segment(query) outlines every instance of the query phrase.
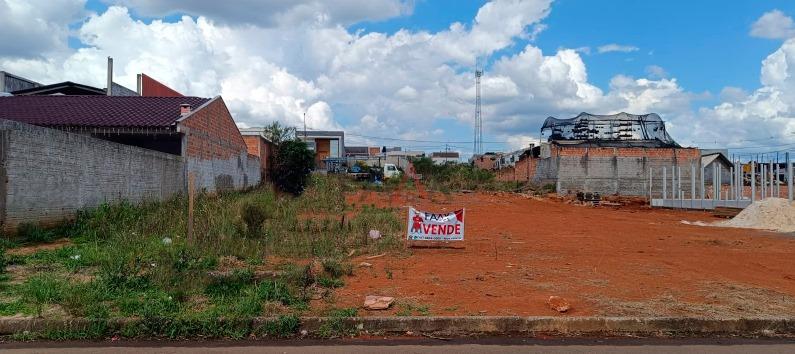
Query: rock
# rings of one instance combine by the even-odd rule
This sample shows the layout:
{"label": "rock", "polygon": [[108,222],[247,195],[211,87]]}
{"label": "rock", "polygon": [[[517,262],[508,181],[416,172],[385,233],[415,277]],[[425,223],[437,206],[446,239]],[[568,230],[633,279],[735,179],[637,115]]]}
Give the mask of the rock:
{"label": "rock", "polygon": [[557,296],[551,296],[547,302],[550,308],[560,313],[564,313],[570,310],[571,306],[569,302],[564,298]]}
{"label": "rock", "polygon": [[368,268],[372,267],[372,264],[367,262],[362,262],[357,266],[364,268]]}
{"label": "rock", "polygon": [[376,230],[370,230],[369,233],[369,237],[372,239],[377,239],[381,238],[381,234],[380,231]]}
{"label": "rock", "polygon": [[378,296],[368,295],[365,299],[363,307],[368,310],[383,310],[387,309],[391,306],[394,301],[394,297]]}

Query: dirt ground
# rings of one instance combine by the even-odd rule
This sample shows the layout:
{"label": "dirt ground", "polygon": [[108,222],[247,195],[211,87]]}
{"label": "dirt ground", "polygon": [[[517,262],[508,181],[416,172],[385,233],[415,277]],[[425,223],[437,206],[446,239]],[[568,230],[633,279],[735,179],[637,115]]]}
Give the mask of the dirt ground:
{"label": "dirt ground", "polygon": [[545,304],[550,295],[562,296],[571,302],[573,309],[564,315],[737,317],[742,316],[773,317],[791,316],[795,311],[795,236],[754,230],[685,225],[681,220],[711,222],[720,220],[705,212],[652,209],[635,204],[623,207],[598,207],[567,204],[559,200],[535,198],[518,194],[498,193],[439,194],[404,190],[391,194],[362,191],[346,196],[349,204],[403,207],[411,205],[427,211],[449,211],[466,207],[466,234],[462,249],[414,249],[373,259],[358,256],[353,261],[355,266],[364,261],[373,264],[370,268],[356,268],[354,276],[347,278],[345,287],[336,291],[334,307],[360,307],[366,295],[396,296],[396,304],[388,311],[359,311],[363,315],[377,316],[384,315],[559,315]]}

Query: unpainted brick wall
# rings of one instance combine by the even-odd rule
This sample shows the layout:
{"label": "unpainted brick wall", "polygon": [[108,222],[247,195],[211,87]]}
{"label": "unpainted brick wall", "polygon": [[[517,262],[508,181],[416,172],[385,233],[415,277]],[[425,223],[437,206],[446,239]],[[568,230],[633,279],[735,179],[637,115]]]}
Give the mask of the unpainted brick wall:
{"label": "unpainted brick wall", "polygon": [[197,189],[203,189],[209,192],[216,192],[228,190],[244,189],[259,184],[261,179],[260,162],[258,157],[250,156],[246,144],[225,104],[219,96],[214,99],[206,106],[197,110],[183,120],[179,122],[179,130],[184,133],[183,148],[183,154],[187,162],[187,172],[195,175]]}
{"label": "unpainted brick wall", "polygon": [[[611,194],[649,196],[649,171],[652,170],[652,195],[659,198],[662,194],[662,169],[666,169],[667,192],[670,197],[673,192],[671,171],[675,168],[678,176],[674,180],[687,198],[691,193],[691,170],[696,179],[696,187],[700,182],[700,153],[698,149],[690,148],[592,148],[551,146],[551,158],[527,158],[517,162],[515,167],[498,171],[497,179],[507,181],[526,181],[538,184],[555,183],[559,194],[579,191],[598,192],[606,195]],[[700,193],[697,187],[696,196]]]}
{"label": "unpainted brick wall", "polygon": [[163,200],[184,191],[185,185],[182,157],[146,149],[111,142],[82,135],[0,119],[0,180],[6,181],[0,185],[0,221],[5,231],[13,230],[22,222],[49,224],[73,217],[79,209],[98,206],[103,203],[124,200],[136,203],[146,200]]}
{"label": "unpainted brick wall", "polygon": [[261,179],[264,180],[268,178],[269,171],[271,167],[272,153],[272,147],[270,143],[259,135],[244,135],[243,138],[247,148],[248,154],[258,157],[259,159],[261,174]]}

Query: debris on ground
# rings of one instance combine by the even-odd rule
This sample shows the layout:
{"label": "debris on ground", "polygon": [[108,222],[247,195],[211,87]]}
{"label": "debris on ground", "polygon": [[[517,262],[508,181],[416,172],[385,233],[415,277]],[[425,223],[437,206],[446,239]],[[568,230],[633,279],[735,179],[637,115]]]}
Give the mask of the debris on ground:
{"label": "debris on ground", "polygon": [[368,295],[365,299],[364,305],[363,307],[368,310],[386,310],[392,305],[394,301],[394,297],[380,296]]}
{"label": "debris on ground", "polygon": [[380,231],[376,230],[371,230],[370,229],[369,234],[370,239],[377,239],[381,238],[381,234]]}
{"label": "debris on ground", "polygon": [[766,199],[755,201],[731,220],[715,223],[714,226],[721,226],[741,228],[748,228],[769,230],[781,232],[795,232],[795,207],[786,198],[766,198]]}
{"label": "debris on ground", "polygon": [[557,296],[550,296],[547,302],[550,308],[560,313],[564,313],[570,310],[571,306],[569,302],[564,298]]}
{"label": "debris on ground", "polygon": [[359,267],[364,268],[368,268],[372,267],[372,264],[367,262],[361,262],[359,265]]}

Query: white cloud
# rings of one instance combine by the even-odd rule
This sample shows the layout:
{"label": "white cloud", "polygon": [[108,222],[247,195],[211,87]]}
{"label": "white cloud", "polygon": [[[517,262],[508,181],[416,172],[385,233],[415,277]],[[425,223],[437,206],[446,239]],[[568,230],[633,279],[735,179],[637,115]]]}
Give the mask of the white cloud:
{"label": "white cloud", "polygon": [[66,40],[69,32],[68,25],[81,18],[84,13],[85,0],[0,0],[0,46],[0,57],[42,57],[46,54],[54,55],[59,52],[67,49]]}
{"label": "white cloud", "polygon": [[756,21],[752,25],[750,35],[756,37],[772,39],[783,39],[795,37],[795,23],[792,18],[786,15],[779,10],[773,10],[764,14]]}
{"label": "white cloud", "polygon": [[656,79],[660,79],[667,78],[669,75],[667,71],[663,68],[661,66],[655,65],[650,65],[645,68],[646,73],[650,77],[648,78]]}
{"label": "white cloud", "polygon": [[[350,135],[349,142],[395,146],[395,141],[380,141],[355,135],[379,136],[419,140],[446,140],[443,127],[471,126],[474,114],[475,87],[472,69],[476,56],[489,57],[491,64],[482,79],[483,114],[485,135],[507,142],[505,149],[523,146],[534,140],[546,116],[571,117],[582,111],[597,113],[659,113],[668,123],[673,137],[681,142],[730,138],[752,138],[761,132],[775,134],[795,132],[791,118],[795,116],[795,39],[789,40],[762,62],[761,88],[748,93],[736,88],[724,88],[715,107],[694,110],[690,107],[703,96],[686,91],[672,74],[657,66],[648,66],[647,77],[615,76],[606,91],[591,83],[581,53],[590,53],[590,49],[560,49],[549,54],[528,43],[517,52],[509,49],[521,38],[529,39],[551,10],[549,0],[507,0],[486,3],[470,23],[455,23],[439,32],[400,30],[392,34],[348,31],[342,24],[347,20],[297,21],[295,26],[280,26],[281,17],[263,23],[231,26],[219,19],[185,16],[174,22],[136,21],[125,7],[111,7],[103,13],[92,15],[73,31],[87,47],[75,50],[66,48],[67,26],[75,17],[48,15],[37,8],[30,16],[48,18],[60,31],[46,47],[59,52],[44,59],[38,41],[20,49],[34,56],[24,57],[14,54],[0,53],[0,68],[42,82],[69,80],[104,87],[106,56],[114,56],[117,82],[135,88],[135,74],[145,72],[186,94],[201,96],[223,96],[240,125],[259,126],[274,120],[301,127],[306,112],[308,126],[317,129],[345,129]],[[632,46],[607,45],[593,51],[638,50]]]}
{"label": "white cloud", "polygon": [[601,54],[603,53],[616,52],[621,52],[626,53],[633,52],[639,50],[639,48],[635,46],[627,45],[623,45],[612,43],[613,44],[608,44],[597,47],[597,52]]}
{"label": "white cloud", "polygon": [[345,25],[363,21],[377,21],[409,14],[413,11],[413,1],[403,0],[295,0],[283,1],[237,0],[231,3],[225,1],[185,0],[109,0],[109,2],[126,6],[143,16],[152,17],[160,17],[173,14],[186,14],[194,16],[202,16],[220,23],[233,25],[242,24],[266,27],[291,26],[306,24],[329,25],[341,24]]}

